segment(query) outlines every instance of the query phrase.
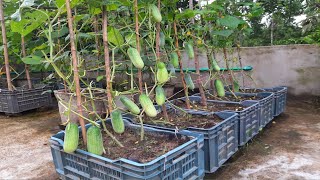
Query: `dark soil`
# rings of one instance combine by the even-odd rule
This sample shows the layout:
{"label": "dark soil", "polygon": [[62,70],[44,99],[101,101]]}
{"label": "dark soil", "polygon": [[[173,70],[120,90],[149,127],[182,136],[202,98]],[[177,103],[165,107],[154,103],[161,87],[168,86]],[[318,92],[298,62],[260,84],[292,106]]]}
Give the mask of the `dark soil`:
{"label": "dark soil", "polygon": [[153,118],[147,117],[144,118],[144,123],[147,124],[156,125],[164,127],[173,128],[184,129],[188,127],[202,128],[207,129],[213,127],[219,123],[223,121],[223,119],[218,116],[214,114],[210,115],[198,115],[182,112],[184,111],[176,110],[172,110],[172,109],[168,111],[168,120],[166,121],[163,115],[163,113],[159,113],[156,117]]}
{"label": "dark soil", "polygon": [[[123,134],[115,134],[110,125],[106,124],[108,130],[113,133],[117,140],[121,142],[125,147],[123,148],[119,146],[108,136],[102,132],[105,150],[107,152],[101,156],[111,159],[125,158],[136,162],[143,163],[149,162],[166,153],[174,149],[190,140],[187,136],[178,136],[162,134],[156,133],[158,134],[153,134],[145,132],[145,140],[140,142],[140,132],[141,131],[127,128]],[[79,148],[81,149],[85,149],[82,143],[82,139],[81,138]]]}
{"label": "dark soil", "polygon": [[[228,110],[233,111],[241,111],[245,109],[246,107],[241,105],[235,104],[216,103],[212,102],[207,102],[207,107],[203,106],[200,102],[196,101],[192,101],[191,103],[190,101],[191,107],[191,109],[199,110],[203,111],[216,112]],[[175,106],[186,108],[186,104],[185,101],[181,100],[175,100],[174,103]]]}

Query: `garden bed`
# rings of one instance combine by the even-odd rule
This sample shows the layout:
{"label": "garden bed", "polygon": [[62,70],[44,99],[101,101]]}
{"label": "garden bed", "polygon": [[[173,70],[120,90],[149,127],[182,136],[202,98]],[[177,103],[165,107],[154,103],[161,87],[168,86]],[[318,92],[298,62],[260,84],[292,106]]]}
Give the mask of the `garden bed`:
{"label": "garden bed", "polygon": [[[178,144],[173,145],[172,150],[163,151],[149,159],[141,160],[144,161],[149,161],[144,163],[137,162],[136,159],[117,158],[114,156],[114,160],[109,158],[95,155],[80,149],[77,149],[75,153],[67,153],[63,151],[63,144],[64,132],[61,132],[55,135],[50,139],[51,145],[51,149],[56,170],[62,179],[131,179],[202,179],[204,176],[204,170],[203,153],[202,149],[203,145],[203,135],[192,133],[188,131],[184,131],[177,133],[145,127],[145,133],[148,137],[152,136],[154,137],[163,136],[167,141],[169,140],[180,139]],[[140,131],[140,126],[131,124],[126,119],[125,121],[127,133]],[[136,145],[132,147],[127,145],[123,149],[133,152]],[[88,128],[92,125],[88,124],[85,128]],[[137,140],[136,137],[129,142]],[[110,125],[110,119],[106,122]],[[79,127],[80,133],[82,129]],[[144,146],[145,149],[149,148]],[[132,134],[128,136],[132,137]]]}

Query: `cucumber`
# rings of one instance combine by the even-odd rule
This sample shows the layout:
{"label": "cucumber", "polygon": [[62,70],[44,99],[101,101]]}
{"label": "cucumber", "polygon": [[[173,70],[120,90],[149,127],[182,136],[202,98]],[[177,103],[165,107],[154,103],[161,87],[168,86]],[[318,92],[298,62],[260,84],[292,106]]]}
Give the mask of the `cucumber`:
{"label": "cucumber", "polygon": [[120,100],[125,107],[132,113],[138,115],[140,112],[140,110],[138,106],[132,101],[128,98],[124,96],[122,96],[121,95]]}
{"label": "cucumber", "polygon": [[216,79],[214,83],[217,93],[218,96],[220,97],[224,97],[225,95],[225,91],[224,86],[221,80],[217,79]]}
{"label": "cucumber", "polygon": [[144,67],[144,63],[141,57],[139,51],[138,53],[137,49],[133,48],[129,47],[131,48],[128,48],[127,52],[130,59],[133,64],[136,68],[141,69]]}
{"label": "cucumber", "polygon": [[65,130],[64,141],[64,143],[63,148],[65,152],[70,153],[74,152],[77,149],[79,141],[79,132],[78,125],[75,123],[68,123],[68,124]]}
{"label": "cucumber", "polygon": [[193,47],[191,43],[186,43],[185,45],[185,49],[188,55],[189,59],[194,59],[194,51]]}
{"label": "cucumber", "polygon": [[212,70],[216,71],[217,72],[221,71],[220,70],[220,68],[216,61],[216,60],[213,59],[212,62]]}
{"label": "cucumber", "polygon": [[104,150],[103,143],[102,135],[100,130],[101,129],[95,126],[92,126],[88,128],[87,133],[87,148],[88,152],[98,155],[102,155]]}
{"label": "cucumber", "polygon": [[113,129],[116,133],[121,134],[125,131],[125,127],[121,112],[117,110],[113,110],[115,111],[112,111],[111,116],[111,121]]}
{"label": "cucumber", "polygon": [[160,62],[157,64],[158,68],[156,76],[158,83],[162,84],[166,83],[169,79],[169,74],[166,68],[164,63],[162,62]]}
{"label": "cucumber", "polygon": [[165,36],[163,32],[160,32],[160,47],[162,47],[162,49],[165,45]]}
{"label": "cucumber", "polygon": [[157,86],[155,90],[156,92],[156,103],[159,105],[163,105],[165,103],[166,97],[164,89],[160,86]]}
{"label": "cucumber", "polygon": [[239,92],[240,91],[240,87],[238,82],[236,81],[234,81],[233,84],[234,92]]}
{"label": "cucumber", "polygon": [[150,6],[151,14],[154,20],[159,23],[160,22],[162,21],[162,17],[160,11],[156,5],[152,4]]}
{"label": "cucumber", "polygon": [[171,61],[170,61],[172,65],[176,68],[180,67],[179,66],[179,62],[178,55],[176,52],[172,52],[170,55],[170,57]]}
{"label": "cucumber", "polygon": [[156,117],[157,115],[157,111],[149,97],[145,94],[141,94],[139,97],[139,101],[147,116],[152,117]]}
{"label": "cucumber", "polygon": [[186,75],[185,73],[185,78],[186,84],[188,88],[188,89],[193,90],[195,89],[195,86],[193,82],[190,74],[188,72]]}

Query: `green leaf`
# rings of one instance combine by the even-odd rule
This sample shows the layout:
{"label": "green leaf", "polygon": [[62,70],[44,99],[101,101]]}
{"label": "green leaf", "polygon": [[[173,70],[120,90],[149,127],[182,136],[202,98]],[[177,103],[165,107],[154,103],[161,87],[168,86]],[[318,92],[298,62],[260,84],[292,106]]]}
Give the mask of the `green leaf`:
{"label": "green leaf", "polygon": [[237,18],[233,16],[226,16],[223,18],[218,19],[219,24],[222,26],[223,26],[233,29],[238,28],[236,27],[240,24],[240,20]]}
{"label": "green leaf", "polygon": [[211,33],[214,35],[218,35],[226,37],[228,37],[235,31],[231,30],[221,30],[219,31],[212,31]]}
{"label": "green leaf", "polygon": [[42,60],[42,58],[38,56],[28,56],[21,59],[25,64],[33,65],[36,65],[41,64]]}
{"label": "green leaf", "polygon": [[12,31],[20,34],[23,36],[25,36],[32,32],[33,30],[37,29],[40,25],[46,21],[46,16],[39,11],[35,11],[31,12],[28,12],[26,13],[21,21],[12,21],[10,22],[11,28]]}
{"label": "green leaf", "polygon": [[108,42],[109,42],[116,46],[120,46],[124,44],[124,39],[122,35],[119,30],[113,27],[109,27],[108,30]]}

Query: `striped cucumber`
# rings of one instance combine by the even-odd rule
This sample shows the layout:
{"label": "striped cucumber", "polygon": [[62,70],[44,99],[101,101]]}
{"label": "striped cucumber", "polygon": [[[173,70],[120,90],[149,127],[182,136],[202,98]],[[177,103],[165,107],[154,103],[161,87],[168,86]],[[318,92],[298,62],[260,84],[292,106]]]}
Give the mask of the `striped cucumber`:
{"label": "striped cucumber", "polygon": [[164,89],[160,86],[157,86],[155,90],[156,92],[156,103],[159,105],[163,105],[165,103],[166,97]]}
{"label": "striped cucumber", "polygon": [[116,133],[121,134],[125,131],[125,127],[121,112],[118,110],[114,110],[113,112],[112,110],[111,117],[111,121],[113,129]]}
{"label": "striped cucumber", "polygon": [[157,115],[157,111],[152,102],[150,98],[145,94],[141,94],[139,97],[139,101],[147,116],[152,117],[156,117]]}
{"label": "striped cucumber", "polygon": [[218,96],[220,97],[224,97],[225,95],[225,91],[224,86],[221,80],[217,79],[216,79],[214,83],[217,93]]}
{"label": "striped cucumber", "polygon": [[63,148],[65,152],[70,153],[74,152],[77,149],[79,141],[79,132],[78,125],[75,123],[68,123],[68,124],[65,130],[64,141],[64,143]]}
{"label": "striped cucumber", "polygon": [[186,86],[187,84],[188,89],[193,90],[195,89],[195,86],[193,82],[190,74],[188,73],[186,73],[185,76]]}
{"label": "striped cucumber", "polygon": [[140,110],[138,106],[132,101],[128,98],[124,96],[122,96],[121,95],[120,100],[125,107],[132,113],[138,115],[140,112]]}
{"label": "striped cucumber", "polygon": [[88,128],[87,135],[87,148],[88,152],[98,155],[102,155],[104,150],[103,143],[102,135],[100,130],[101,129],[95,126],[92,126]]}
{"label": "striped cucumber", "polygon": [[140,54],[137,49],[133,48],[129,47],[131,48],[128,48],[127,52],[130,59],[133,64],[136,68],[141,69],[144,67],[144,63],[140,55]]}

